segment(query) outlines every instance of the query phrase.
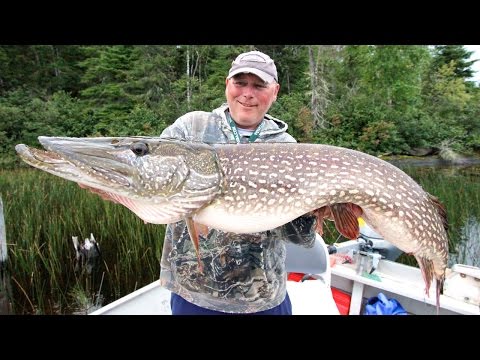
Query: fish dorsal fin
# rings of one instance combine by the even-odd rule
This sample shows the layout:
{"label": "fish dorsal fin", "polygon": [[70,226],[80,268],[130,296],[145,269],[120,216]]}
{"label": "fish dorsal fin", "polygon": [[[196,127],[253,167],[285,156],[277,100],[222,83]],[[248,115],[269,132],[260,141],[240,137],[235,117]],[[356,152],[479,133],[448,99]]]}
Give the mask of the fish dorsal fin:
{"label": "fish dorsal fin", "polygon": [[321,235],[323,235],[323,225],[324,219],[334,221],[337,231],[347,238],[350,239],[357,239],[360,234],[358,219],[363,213],[363,210],[359,206],[352,203],[339,203],[328,206],[324,206],[313,211],[313,212],[317,218],[317,222],[316,231]]}
{"label": "fish dorsal fin", "polygon": [[332,215],[334,220],[337,231],[347,238],[350,239],[357,239],[360,234],[358,219],[358,217],[362,215],[363,211],[360,207],[354,204],[350,203],[338,203],[330,206]]}
{"label": "fish dorsal fin", "polygon": [[448,231],[449,226],[448,221],[446,209],[444,204],[436,197],[432,195],[427,192],[429,199],[434,206],[441,218],[445,231]]}

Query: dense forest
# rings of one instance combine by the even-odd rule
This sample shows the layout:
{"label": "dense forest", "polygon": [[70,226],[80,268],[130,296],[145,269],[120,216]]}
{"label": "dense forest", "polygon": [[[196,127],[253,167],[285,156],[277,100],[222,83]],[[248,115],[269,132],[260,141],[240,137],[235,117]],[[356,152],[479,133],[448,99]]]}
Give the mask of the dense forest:
{"label": "dense forest", "polygon": [[372,154],[407,154],[414,148],[449,148],[466,153],[480,150],[480,94],[479,85],[467,80],[472,75],[470,53],[461,45],[428,46],[424,45],[351,45],[347,46],[297,45],[260,46],[180,45],[139,46],[129,45],[88,46],[70,45],[0,45],[0,168],[10,168],[21,165],[14,151],[15,144],[22,143],[38,146],[37,136],[76,136],[159,135],[164,128],[186,112],[194,110],[210,110],[224,103],[225,78],[232,61],[240,52],[257,49],[270,55],[276,61],[281,87],[278,100],[268,113],[288,122],[290,133],[302,142],[326,143],[360,150]]}

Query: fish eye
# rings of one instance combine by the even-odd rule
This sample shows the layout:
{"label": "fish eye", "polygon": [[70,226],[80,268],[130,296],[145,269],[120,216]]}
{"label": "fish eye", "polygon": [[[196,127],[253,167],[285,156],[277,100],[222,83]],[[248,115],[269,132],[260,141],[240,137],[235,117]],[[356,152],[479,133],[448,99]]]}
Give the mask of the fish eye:
{"label": "fish eye", "polygon": [[146,143],[142,142],[136,142],[132,144],[130,148],[133,153],[138,156],[143,156],[149,153],[148,145]]}

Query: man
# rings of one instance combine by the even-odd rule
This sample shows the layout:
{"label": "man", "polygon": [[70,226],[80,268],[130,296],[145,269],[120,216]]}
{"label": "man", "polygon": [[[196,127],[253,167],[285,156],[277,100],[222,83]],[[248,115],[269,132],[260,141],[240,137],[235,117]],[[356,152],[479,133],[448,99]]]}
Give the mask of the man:
{"label": "man", "polygon": [[[173,314],[292,314],[291,304],[286,289],[287,274],[285,268],[285,241],[290,241],[308,247],[312,247],[315,240],[315,217],[306,215],[271,231],[249,234],[228,233],[214,229],[208,229],[200,241],[203,270],[199,272],[197,258],[185,222],[181,221],[167,226],[161,262],[160,282],[163,286],[172,291],[171,305]],[[267,114],[278,94],[280,87],[275,62],[267,55],[258,51],[250,51],[239,55],[233,62],[227,77],[225,92],[227,103],[211,112],[196,111],[185,114],[163,131],[160,137],[210,143],[296,142],[286,131],[288,127],[286,123]]]}

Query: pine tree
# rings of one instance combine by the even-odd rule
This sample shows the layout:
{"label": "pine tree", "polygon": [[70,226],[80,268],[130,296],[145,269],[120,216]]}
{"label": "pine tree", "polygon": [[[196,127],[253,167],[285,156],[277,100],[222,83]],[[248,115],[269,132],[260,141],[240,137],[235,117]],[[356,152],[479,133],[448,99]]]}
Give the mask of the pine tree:
{"label": "pine tree", "polygon": [[470,56],[474,53],[472,51],[468,51],[463,45],[438,45],[440,46],[435,46],[434,51],[433,70],[436,71],[444,65],[447,65],[453,62],[455,76],[467,79],[473,76],[473,71],[471,67],[477,60],[469,60]]}

